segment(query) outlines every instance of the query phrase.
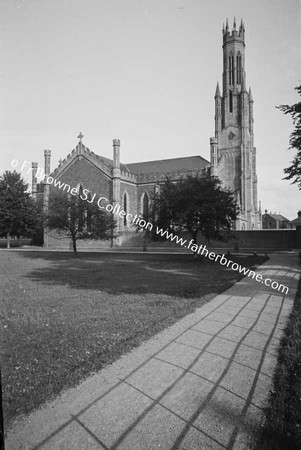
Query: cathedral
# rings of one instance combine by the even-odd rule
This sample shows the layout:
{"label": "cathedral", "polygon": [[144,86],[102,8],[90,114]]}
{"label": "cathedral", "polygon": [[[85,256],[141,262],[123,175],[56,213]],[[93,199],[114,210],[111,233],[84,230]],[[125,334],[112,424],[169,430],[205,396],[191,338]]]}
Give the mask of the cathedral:
{"label": "cathedral", "polygon": [[[246,89],[245,57],[245,29],[242,21],[237,31],[234,19],[233,29],[229,30],[228,20],[223,29],[223,72],[222,95],[218,83],[215,94],[215,136],[210,139],[210,162],[198,155],[179,158],[123,164],[120,157],[120,139],[113,139],[113,158],[109,159],[93,152],[82,142],[83,138],[82,132],[78,137],[79,143],[64,160],[60,162],[58,167],[51,171],[51,150],[44,150],[45,164],[44,168],[45,178],[42,186],[37,183],[37,163],[32,163],[32,194],[34,198],[42,197],[46,208],[50,184],[49,180],[63,183],[69,187],[88,191],[105,197],[113,206],[118,205],[129,215],[144,215],[148,210],[152,195],[160,186],[167,176],[174,182],[188,175],[201,175],[208,171],[221,180],[223,187],[230,189],[233,193],[240,209],[240,214],[233,227],[238,230],[253,230],[261,228],[261,221],[257,198],[256,151],[254,145],[253,122],[253,99],[251,91]],[[120,235],[119,243],[126,242],[127,236],[134,231],[129,221],[121,217],[116,217],[118,231]],[[44,246],[51,247],[59,245],[64,246],[68,243],[58,239],[53,232],[44,231]]]}

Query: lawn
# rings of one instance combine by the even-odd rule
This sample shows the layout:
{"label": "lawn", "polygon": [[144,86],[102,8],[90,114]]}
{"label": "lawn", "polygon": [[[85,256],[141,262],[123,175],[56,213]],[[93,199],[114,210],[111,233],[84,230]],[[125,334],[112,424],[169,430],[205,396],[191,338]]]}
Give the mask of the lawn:
{"label": "lawn", "polygon": [[[93,372],[97,371],[163,329],[207,302],[241,278],[239,274],[207,259],[194,260],[191,254],[180,254],[159,255],[145,253],[135,254],[81,253],[75,259],[71,253],[10,251],[2,250],[0,256],[0,278],[2,289],[0,295],[1,360],[5,425],[17,416],[28,413],[66,388],[73,386]],[[248,268],[263,262],[267,258],[256,256],[230,258]]]}

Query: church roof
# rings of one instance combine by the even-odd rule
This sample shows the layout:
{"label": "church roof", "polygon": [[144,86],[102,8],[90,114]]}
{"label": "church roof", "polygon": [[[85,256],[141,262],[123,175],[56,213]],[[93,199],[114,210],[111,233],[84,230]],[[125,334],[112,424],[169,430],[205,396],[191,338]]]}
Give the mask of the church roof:
{"label": "church roof", "polygon": [[200,156],[189,156],[191,157],[186,157],[167,159],[134,163],[125,164],[130,172],[136,174],[155,173],[159,173],[164,174],[181,170],[193,170],[198,169],[200,170],[208,166],[211,163]]}

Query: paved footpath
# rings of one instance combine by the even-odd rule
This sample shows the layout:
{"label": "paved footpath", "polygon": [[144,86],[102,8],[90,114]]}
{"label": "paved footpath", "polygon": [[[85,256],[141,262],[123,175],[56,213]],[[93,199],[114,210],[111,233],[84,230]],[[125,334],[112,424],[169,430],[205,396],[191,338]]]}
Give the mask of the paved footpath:
{"label": "paved footpath", "polygon": [[276,363],[278,344],[292,307],[301,267],[297,253],[275,254],[255,272],[291,288],[287,296],[246,277],[212,301],[157,335],[149,341],[82,383],[78,387],[67,391],[60,397],[17,423],[9,430],[6,442],[6,450],[31,449],[67,450],[122,449],[132,450],[161,449],[251,449],[263,419],[263,409],[272,385],[272,376]]}

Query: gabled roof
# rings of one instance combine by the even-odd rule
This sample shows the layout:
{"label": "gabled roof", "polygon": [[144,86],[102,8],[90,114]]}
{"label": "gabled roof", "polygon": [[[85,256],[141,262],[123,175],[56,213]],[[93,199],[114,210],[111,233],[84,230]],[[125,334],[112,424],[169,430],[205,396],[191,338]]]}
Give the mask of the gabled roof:
{"label": "gabled roof", "polygon": [[[57,176],[63,172],[69,165],[73,161],[79,156],[85,156],[88,160],[92,162],[99,168],[108,174],[106,175],[110,174],[113,167],[113,160],[103,156],[96,154],[87,147],[81,142],[72,150],[71,154],[70,152],[65,159],[60,161],[58,166],[52,173]],[[120,163],[120,169],[124,172],[128,172],[127,168],[124,164]]]}
{"label": "gabled roof", "polygon": [[211,163],[200,156],[192,156],[188,157],[176,158],[142,162],[125,164],[130,172],[135,174],[158,173],[165,174],[171,172],[187,169],[187,170],[198,169],[200,170],[207,167]]}
{"label": "gabled roof", "polygon": [[301,223],[301,218],[299,215],[297,218],[291,221],[291,223]]}
{"label": "gabled roof", "polygon": [[278,221],[288,221],[289,223],[289,219],[285,218],[283,215],[279,214],[275,214],[268,213],[264,215],[267,215]]}

